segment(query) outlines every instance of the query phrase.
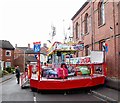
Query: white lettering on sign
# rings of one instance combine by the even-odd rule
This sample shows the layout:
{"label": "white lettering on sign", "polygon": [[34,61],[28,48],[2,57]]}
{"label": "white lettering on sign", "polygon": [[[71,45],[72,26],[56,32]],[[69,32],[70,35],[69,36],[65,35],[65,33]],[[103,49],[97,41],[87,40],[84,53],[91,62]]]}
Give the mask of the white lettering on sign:
{"label": "white lettering on sign", "polygon": [[66,58],[66,62],[69,62],[70,60],[70,64],[87,64],[91,63],[91,60],[89,56],[85,57],[72,58],[68,59],[70,58]]}

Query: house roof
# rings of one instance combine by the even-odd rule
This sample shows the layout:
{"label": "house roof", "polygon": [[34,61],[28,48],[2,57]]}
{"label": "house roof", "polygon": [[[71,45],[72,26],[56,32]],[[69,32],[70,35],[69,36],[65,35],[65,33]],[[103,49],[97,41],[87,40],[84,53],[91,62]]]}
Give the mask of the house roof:
{"label": "house roof", "polygon": [[87,0],[82,6],[71,19],[72,21],[83,9],[90,1],[91,0]]}
{"label": "house roof", "polygon": [[18,49],[24,50],[28,49],[28,47],[15,47]]}
{"label": "house roof", "polygon": [[10,50],[14,50],[15,49],[9,41],[5,40],[0,40],[0,48]]}
{"label": "house roof", "polygon": [[27,62],[37,62],[37,59],[33,56],[25,56],[26,63]]}
{"label": "house roof", "polygon": [[35,54],[34,50],[31,48],[30,49],[26,49],[25,53],[28,54]]}
{"label": "house roof", "polygon": [[[17,47],[15,48],[20,49],[26,52],[24,53],[26,54],[36,54],[38,53],[34,52],[33,48],[23,47]],[[41,47],[41,49],[40,53],[44,55],[47,55],[47,52],[48,48],[46,47]]]}
{"label": "house roof", "polygon": [[[33,52],[35,51],[31,48],[27,49],[26,49],[25,53],[28,54],[36,54],[36,52]],[[40,52],[41,54],[46,55],[47,53],[47,48],[45,47],[41,47],[41,51]]]}

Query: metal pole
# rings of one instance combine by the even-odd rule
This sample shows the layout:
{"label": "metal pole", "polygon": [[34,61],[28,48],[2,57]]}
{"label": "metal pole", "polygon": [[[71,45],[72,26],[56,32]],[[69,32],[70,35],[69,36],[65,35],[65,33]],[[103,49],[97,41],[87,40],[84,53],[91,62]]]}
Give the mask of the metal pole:
{"label": "metal pole", "polygon": [[25,49],[24,51],[24,73],[25,71]]}
{"label": "metal pole", "polygon": [[41,72],[43,71],[41,71],[40,58],[40,53],[38,53],[38,81],[40,81],[41,77]]}

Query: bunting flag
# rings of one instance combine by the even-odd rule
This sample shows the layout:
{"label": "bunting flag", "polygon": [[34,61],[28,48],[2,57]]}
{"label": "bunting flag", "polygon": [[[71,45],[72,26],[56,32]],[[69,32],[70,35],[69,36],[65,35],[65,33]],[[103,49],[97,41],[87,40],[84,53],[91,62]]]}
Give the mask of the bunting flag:
{"label": "bunting flag", "polygon": [[109,44],[105,43],[105,51],[108,52],[108,45]]}
{"label": "bunting flag", "polygon": [[103,45],[103,51],[108,52],[108,44],[104,42]]}

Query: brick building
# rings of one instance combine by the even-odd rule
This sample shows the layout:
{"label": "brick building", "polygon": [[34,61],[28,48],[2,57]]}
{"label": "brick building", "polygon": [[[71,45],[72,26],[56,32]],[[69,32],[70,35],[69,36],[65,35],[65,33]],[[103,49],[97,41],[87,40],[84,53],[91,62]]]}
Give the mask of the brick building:
{"label": "brick building", "polygon": [[[17,66],[17,64],[20,68],[22,72],[26,69],[24,68],[27,68],[27,64],[29,64],[31,62],[37,62],[37,58],[36,60],[35,55],[36,54],[33,49],[33,48],[30,47],[30,45],[29,43],[27,47],[18,47],[16,43],[15,49],[14,56],[14,65]],[[41,50],[40,53],[41,53],[40,57],[41,63],[43,63],[47,61],[47,49],[48,49],[46,44],[44,44],[42,48],[41,46]]]}
{"label": "brick building", "polygon": [[105,60],[107,63],[107,76],[113,78],[119,78],[120,80],[120,76],[117,74],[120,74],[120,64],[119,66],[120,60],[120,21],[120,0],[87,0],[83,5],[76,13],[72,18],[73,28],[73,38],[74,42],[78,43],[84,43],[84,50],[77,53],[76,56],[84,56],[89,55],[90,50],[99,50],[104,51],[103,47],[105,43],[107,46],[108,44],[108,50],[109,51],[105,52]]}
{"label": "brick building", "polygon": [[3,70],[3,68],[11,67],[14,67],[14,48],[10,42],[6,40],[0,40],[0,63],[2,64],[0,64]]}
{"label": "brick building", "polygon": [[[16,43],[15,47],[14,56],[14,66],[18,66],[17,65],[19,66],[21,71],[23,72],[25,69],[26,67],[27,69],[27,63],[30,62],[37,62],[37,61],[34,57],[33,51],[31,47],[30,49],[30,45],[29,43],[27,47],[18,47]],[[29,53],[28,54],[28,52],[29,52]]]}
{"label": "brick building", "polygon": [[3,64],[4,62],[2,60],[2,48],[0,48],[0,70],[3,70]]}

